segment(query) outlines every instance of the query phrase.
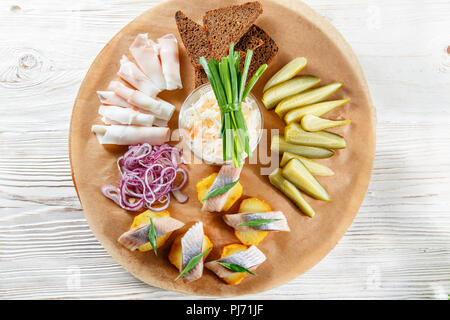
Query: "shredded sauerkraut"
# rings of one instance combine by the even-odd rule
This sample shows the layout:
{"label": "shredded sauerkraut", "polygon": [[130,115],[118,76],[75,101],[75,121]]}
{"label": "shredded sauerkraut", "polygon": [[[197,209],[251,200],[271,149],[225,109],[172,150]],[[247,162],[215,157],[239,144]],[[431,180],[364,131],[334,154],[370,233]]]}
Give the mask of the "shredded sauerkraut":
{"label": "shredded sauerkraut", "polygon": [[[181,116],[181,127],[185,141],[188,143],[191,149],[197,156],[201,156],[206,162],[223,163],[222,139],[220,138],[221,120],[221,115],[219,107],[213,91],[211,90],[201,96],[199,100],[195,102],[188,108],[184,110]],[[261,115],[258,106],[248,96],[242,103],[242,111],[248,128],[250,145],[251,150],[255,150],[259,138],[261,127]]]}

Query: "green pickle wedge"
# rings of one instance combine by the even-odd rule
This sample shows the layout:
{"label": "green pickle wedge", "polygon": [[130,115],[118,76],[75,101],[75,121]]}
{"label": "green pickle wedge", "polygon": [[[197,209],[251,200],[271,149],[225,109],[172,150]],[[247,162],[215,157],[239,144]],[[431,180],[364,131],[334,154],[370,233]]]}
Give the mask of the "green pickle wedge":
{"label": "green pickle wedge", "polygon": [[300,160],[304,166],[308,169],[312,175],[317,176],[332,176],[335,174],[334,173],[331,169],[326,166],[307,158],[288,152],[284,152],[283,155],[280,165],[280,167],[284,167],[290,160],[294,158]]}
{"label": "green pickle wedge", "polygon": [[342,120],[338,121],[325,119],[318,117],[314,115],[305,115],[301,120],[301,127],[305,130],[311,132],[315,132],[330,128],[348,125],[349,124],[351,123],[351,120]]}
{"label": "green pickle wedge", "polygon": [[294,59],[283,67],[268,80],[263,90],[264,92],[276,85],[288,80],[292,78],[297,74],[305,67],[307,63],[307,59],[303,57],[299,57]]}
{"label": "green pickle wedge", "polygon": [[280,168],[279,168],[269,175],[269,179],[272,185],[273,185],[294,202],[294,203],[302,212],[310,217],[314,217],[315,213],[313,209],[309,204],[303,197],[300,191],[290,182],[283,177]]}
{"label": "green pickle wedge", "polygon": [[282,174],[284,178],[285,178],[293,184],[298,188],[307,194],[317,199],[325,201],[332,201],[329,195],[327,192],[320,184],[317,180],[298,159],[291,159],[287,164],[282,170]]}
{"label": "green pickle wedge", "polygon": [[277,105],[275,111],[281,118],[288,112],[299,107],[308,105],[316,103],[322,101],[335,92],[342,86],[342,83],[333,83],[316,89],[312,89],[295,95],[284,99]]}
{"label": "green pickle wedge", "polygon": [[331,111],[336,108],[341,106],[347,103],[351,99],[344,99],[338,100],[326,101],[305,106],[297,108],[286,113],[284,119],[287,124],[300,121],[304,116],[309,114],[319,117]]}
{"label": "green pickle wedge", "polygon": [[325,148],[315,147],[288,143],[283,136],[276,135],[272,137],[271,147],[271,151],[279,153],[288,152],[308,158],[315,159],[328,158],[334,155],[333,151]]}
{"label": "green pickle wedge", "polygon": [[300,76],[279,84],[271,88],[265,92],[263,96],[262,101],[268,111],[273,108],[282,100],[292,95],[297,94],[309,89],[320,82],[319,78],[312,76]]}
{"label": "green pickle wedge", "polygon": [[306,146],[319,147],[333,149],[342,149],[346,147],[346,143],[343,137],[333,133],[324,131],[316,132],[309,132],[302,129],[298,123],[292,123],[285,127],[285,138],[287,143],[296,144]]}

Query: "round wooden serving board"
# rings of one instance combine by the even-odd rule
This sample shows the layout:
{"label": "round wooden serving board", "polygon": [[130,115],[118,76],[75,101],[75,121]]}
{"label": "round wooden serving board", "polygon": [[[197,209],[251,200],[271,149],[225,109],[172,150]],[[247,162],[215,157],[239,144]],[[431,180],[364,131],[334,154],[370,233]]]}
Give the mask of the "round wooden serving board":
{"label": "round wooden serving board", "polygon": [[[179,272],[166,259],[174,234],[160,251],[157,257],[151,252],[130,252],[117,242],[118,237],[129,228],[135,215],[120,208],[101,194],[101,187],[106,184],[117,184],[119,179],[116,163],[117,157],[125,152],[126,147],[109,147],[100,145],[91,130],[91,125],[102,123],[97,113],[99,104],[96,94],[96,90],[105,90],[109,82],[116,77],[121,56],[128,53],[129,46],[138,33],[147,33],[152,40],[168,33],[176,35],[180,43],[181,71],[184,89],[171,92],[165,92],[159,96],[174,104],[178,108],[169,124],[171,129],[177,129],[179,107],[193,88],[193,71],[177,30],[174,17],[176,11],[181,10],[199,22],[206,10],[242,3],[241,1],[197,0],[193,1],[169,0],[145,12],[120,31],[106,46],[95,60],[82,84],[73,110],[70,132],[70,156],[74,182],[88,222],[94,234],[114,259],[135,276],[150,285],[185,293],[206,296],[231,296],[254,293],[270,289],[292,280],[319,262],[336,244],[351,224],[362,202],[370,180],[375,148],[375,127],[376,119],[365,78],[355,55],[339,33],[323,18],[299,1],[261,1],[264,11],[256,23],[274,39],[280,48],[280,53],[253,90],[254,95],[260,100],[265,82],[278,70],[293,58],[304,55],[308,60],[308,66],[300,73],[320,76],[322,85],[337,81],[343,82],[344,87],[329,99],[351,98],[351,102],[327,115],[331,119],[353,119],[352,125],[334,130],[345,137],[348,147],[337,152],[332,158],[319,161],[334,169],[334,177],[319,177],[320,182],[328,191],[333,200],[328,203],[307,198],[317,214],[312,219],[304,215],[282,194],[270,184],[267,175],[260,175],[260,169],[269,165],[245,165],[240,178],[244,189],[243,198],[229,211],[235,213],[241,200],[248,197],[257,197],[269,203],[273,210],[282,210],[287,218],[292,232],[271,233],[258,247],[267,255],[267,260],[257,270],[257,276],[248,275],[239,285],[233,286],[226,285],[206,268],[202,278],[192,283],[174,280]],[[190,225],[195,221],[203,221],[206,233],[214,244],[214,249],[208,260],[218,258],[224,245],[238,242],[232,231],[222,220],[222,214],[201,212],[196,193],[196,183],[202,178],[219,169],[219,167],[203,164],[187,165],[189,180],[183,191],[191,198],[184,205],[172,200],[169,210],[172,216]],[[263,110],[264,128],[283,130],[284,124],[274,112]]]}

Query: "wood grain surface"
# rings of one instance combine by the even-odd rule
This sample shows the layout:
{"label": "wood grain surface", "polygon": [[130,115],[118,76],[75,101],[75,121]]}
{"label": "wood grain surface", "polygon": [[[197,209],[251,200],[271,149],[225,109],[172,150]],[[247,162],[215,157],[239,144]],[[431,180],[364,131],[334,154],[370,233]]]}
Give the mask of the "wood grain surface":
{"label": "wood grain surface", "polygon": [[[329,20],[343,35],[358,55],[368,81],[378,116],[377,151],[372,181],[364,203],[351,228],[333,251],[310,271],[288,284],[257,295],[245,296],[251,299],[350,299],[373,298],[412,299],[416,298],[447,299],[450,292],[450,56],[450,20],[450,3],[446,1],[400,1],[310,0],[305,2]],[[183,299],[187,296],[151,287],[134,278],[115,262],[95,239],[87,224],[73,187],[68,156],[68,131],[71,112],[77,91],[93,59],[114,34],[139,14],[159,2],[155,0],[85,0],[79,1],[33,0],[13,1],[5,0],[0,3],[0,185],[0,299],[129,298],[158,298]]]}

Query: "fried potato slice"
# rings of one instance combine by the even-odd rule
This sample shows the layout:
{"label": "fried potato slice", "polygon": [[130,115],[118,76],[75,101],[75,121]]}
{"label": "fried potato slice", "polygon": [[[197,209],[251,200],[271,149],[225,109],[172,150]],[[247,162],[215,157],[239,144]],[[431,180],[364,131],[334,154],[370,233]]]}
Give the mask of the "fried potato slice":
{"label": "fried potato slice", "polygon": [[[242,244],[232,244],[224,247],[220,258],[224,258],[242,251],[244,251],[248,249],[248,247]],[[222,278],[227,284],[232,285],[236,285],[240,283],[245,277],[247,275],[246,273],[242,273],[236,272],[236,273],[227,277],[223,278]]]}
{"label": "fried potato slice", "polygon": [[[169,211],[165,210],[159,212],[155,212],[148,210],[135,217],[131,226],[130,230],[135,228],[141,225],[150,223],[150,218],[155,219],[170,215]],[[157,238],[156,241],[157,248],[161,247],[169,238],[172,232],[163,235]],[[138,248],[139,251],[144,252],[152,250],[153,248],[149,241],[143,245]]]}
{"label": "fried potato slice", "polygon": [[[197,191],[198,199],[200,201],[207,195],[209,190],[217,176],[217,173],[214,173],[197,183],[196,187]],[[222,211],[228,211],[242,195],[243,187],[239,181],[230,191],[229,195]]]}
{"label": "fried potato slice", "polygon": [[[272,210],[270,206],[265,202],[259,199],[255,198],[249,198],[244,200],[240,203],[239,213],[248,213],[263,212],[267,212]],[[239,231],[235,230],[235,235],[243,244],[248,245],[257,245],[270,233],[267,231],[262,231],[258,230],[250,231]]]}
{"label": "fried potato slice", "polygon": [[[178,236],[177,237],[172,244],[168,257],[169,262],[173,265],[179,270],[181,269],[182,259],[182,251],[181,240],[184,235],[185,234],[182,234]],[[213,247],[213,245],[209,238],[205,235],[204,234],[203,250],[206,250]],[[207,256],[210,254],[211,250],[203,256],[203,260],[206,260]]]}

